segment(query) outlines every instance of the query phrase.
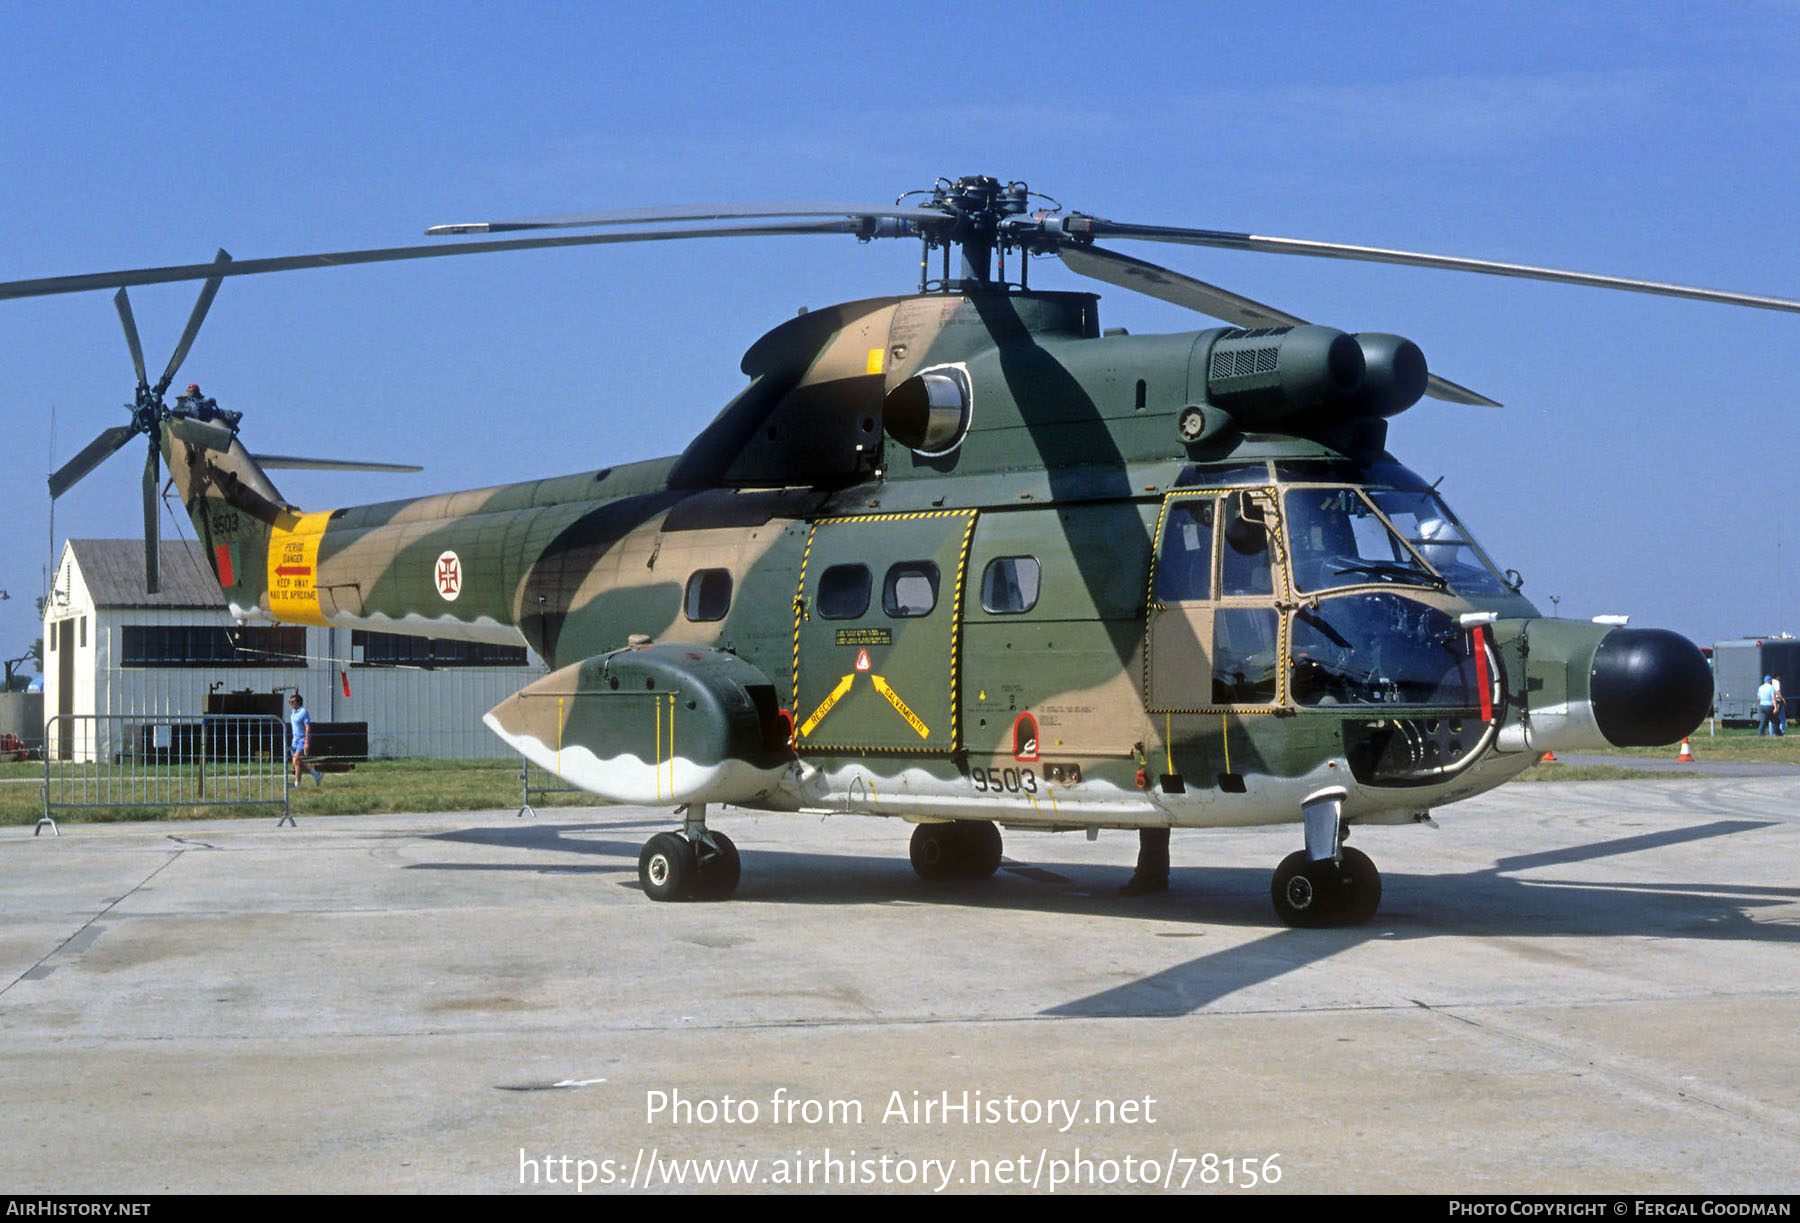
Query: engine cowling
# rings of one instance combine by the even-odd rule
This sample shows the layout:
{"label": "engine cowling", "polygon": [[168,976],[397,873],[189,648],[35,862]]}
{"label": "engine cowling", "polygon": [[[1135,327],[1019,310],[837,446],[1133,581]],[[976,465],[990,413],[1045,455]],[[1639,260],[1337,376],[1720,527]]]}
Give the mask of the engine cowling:
{"label": "engine cowling", "polygon": [[560,669],[519,691],[485,715],[486,724],[521,755],[567,781],[612,802],[634,804],[751,803],[772,793],[793,757],[790,720],[766,674],[735,655],[705,646],[664,643],[609,652]]}

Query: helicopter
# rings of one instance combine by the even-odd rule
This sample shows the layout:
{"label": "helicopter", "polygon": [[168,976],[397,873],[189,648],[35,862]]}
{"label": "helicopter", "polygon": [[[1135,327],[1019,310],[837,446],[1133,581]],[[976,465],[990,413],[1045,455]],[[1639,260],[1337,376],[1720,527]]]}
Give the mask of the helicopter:
{"label": "helicopter", "polygon": [[[1428,483],[1388,452],[1389,421],[1425,396],[1473,406],[1495,401],[1431,372],[1418,345],[1394,334],[1341,332],[1098,243],[1129,240],[1452,269],[1800,313],[1800,301],[1552,269],[1218,230],[1125,223],[1073,210],[1020,184],[977,174],[900,196],[893,205],[818,203],[686,206],[433,226],[427,236],[476,240],[100,273],[0,284],[0,299],[112,288],[138,377],[130,422],[106,430],[49,478],[54,499],[140,434],[149,440],[144,479],[146,558],[151,581],[164,464],[238,621],[323,625],[531,646],[551,669],[484,717],[518,754],[606,802],[675,808],[681,827],[651,836],[638,859],[642,890],[655,901],[730,897],[742,874],[737,847],[706,819],[709,806],[896,817],[913,823],[909,859],[925,880],[981,879],[999,868],[1005,829],[1072,831],[1300,825],[1303,840],[1273,868],[1270,897],[1281,921],[1302,926],[1366,923],[1381,903],[1380,871],[1346,839],[1355,825],[1428,823],[1434,809],[1503,784],[1550,751],[1675,743],[1697,728],[1712,702],[1711,670],[1697,646],[1671,631],[1543,617]],[[242,417],[199,395],[165,397],[224,277],[306,268],[589,244],[831,234],[921,243],[916,289],[800,313],[757,339],[740,362],[748,383],[678,455],[544,480],[312,512],[285,502],[266,473],[277,466],[387,467],[251,454],[240,437]],[[1030,259],[1051,255],[1075,274],[1201,313],[1227,325],[1165,336],[1101,330],[1096,293],[1031,288]],[[150,384],[126,288],[189,279],[205,283],[168,368]]]}

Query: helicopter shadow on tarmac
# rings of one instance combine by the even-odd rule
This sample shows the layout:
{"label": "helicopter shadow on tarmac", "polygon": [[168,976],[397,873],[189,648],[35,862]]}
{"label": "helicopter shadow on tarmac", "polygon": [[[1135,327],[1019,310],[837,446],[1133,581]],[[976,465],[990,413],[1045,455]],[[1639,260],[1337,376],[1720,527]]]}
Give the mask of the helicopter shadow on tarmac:
{"label": "helicopter shadow on tarmac", "polygon": [[1387,874],[1388,894],[1404,896],[1404,909],[1381,913],[1362,927],[1319,930],[1281,929],[1248,944],[1201,956],[1123,985],[1044,1011],[1056,1017],[1169,1017],[1187,1014],[1234,992],[1316,964],[1374,939],[1553,937],[1636,937],[1800,943],[1800,927],[1755,922],[1752,910],[1800,902],[1800,887],[1708,882],[1675,883],[1622,880],[1569,881],[1519,878],[1525,871],[1583,863],[1774,827],[1774,821],[1718,820],[1706,824],[1503,858],[1487,868],[1471,872],[1421,875]]}
{"label": "helicopter shadow on tarmac", "polygon": [[[1735,882],[1521,878],[1526,872],[1588,863],[1776,827],[1775,822],[1753,819],[1718,819],[1696,825],[1505,857],[1480,870],[1454,873],[1387,873],[1388,909],[1360,928],[1276,929],[1249,942],[1198,956],[1115,987],[1043,1010],[1045,1018],[1171,1017],[1189,1014],[1236,992],[1321,963],[1373,940],[1442,938],[1646,937],[1668,939],[1800,943],[1800,926],[1753,921],[1754,910],[1800,902],[1800,888]],[[931,885],[913,876],[903,857],[755,850],[745,855],[752,868],[731,905],[771,903],[841,905],[898,903],[1117,918],[1143,924],[1190,918],[1226,927],[1267,928],[1267,872],[1262,866],[1177,868],[1168,896],[1127,902],[1114,895],[1118,866],[1057,863],[1054,869],[1006,858],[995,879]],[[411,869],[615,874],[621,887],[636,888],[637,841],[596,835],[653,826],[659,821],[473,828],[437,835],[430,839],[578,855],[588,864],[417,863]]]}

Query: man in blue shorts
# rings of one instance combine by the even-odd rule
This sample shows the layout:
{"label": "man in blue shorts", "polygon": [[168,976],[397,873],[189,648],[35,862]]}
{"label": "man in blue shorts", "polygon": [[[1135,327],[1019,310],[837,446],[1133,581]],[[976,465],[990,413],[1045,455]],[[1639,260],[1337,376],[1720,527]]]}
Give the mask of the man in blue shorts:
{"label": "man in blue shorts", "polygon": [[296,786],[300,785],[302,768],[306,768],[314,779],[316,786],[322,786],[322,773],[305,761],[310,745],[310,728],[311,720],[300,695],[296,692],[290,698],[290,720],[292,732],[291,740],[293,779]]}

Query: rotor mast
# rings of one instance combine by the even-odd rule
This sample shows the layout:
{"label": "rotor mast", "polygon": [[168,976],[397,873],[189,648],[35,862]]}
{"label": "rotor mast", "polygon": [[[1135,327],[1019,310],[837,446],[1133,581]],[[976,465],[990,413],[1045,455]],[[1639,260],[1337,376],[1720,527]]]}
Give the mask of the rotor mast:
{"label": "rotor mast", "polygon": [[[1020,250],[1021,279],[1017,287],[1024,288],[1025,248],[1008,228],[1008,218],[1024,216],[1028,209],[1028,187],[1022,182],[1002,183],[992,176],[974,175],[955,180],[939,179],[931,193],[928,206],[946,212],[953,220],[947,230],[936,232],[927,229],[923,236],[928,258],[921,263],[921,292],[930,288],[926,275],[930,247],[941,246],[945,252],[945,272],[939,287],[946,292],[1011,288],[1005,277],[1005,251],[1010,247]],[[958,247],[960,278],[950,280],[948,266],[950,247]],[[1001,269],[997,279],[995,273],[996,255]]]}

